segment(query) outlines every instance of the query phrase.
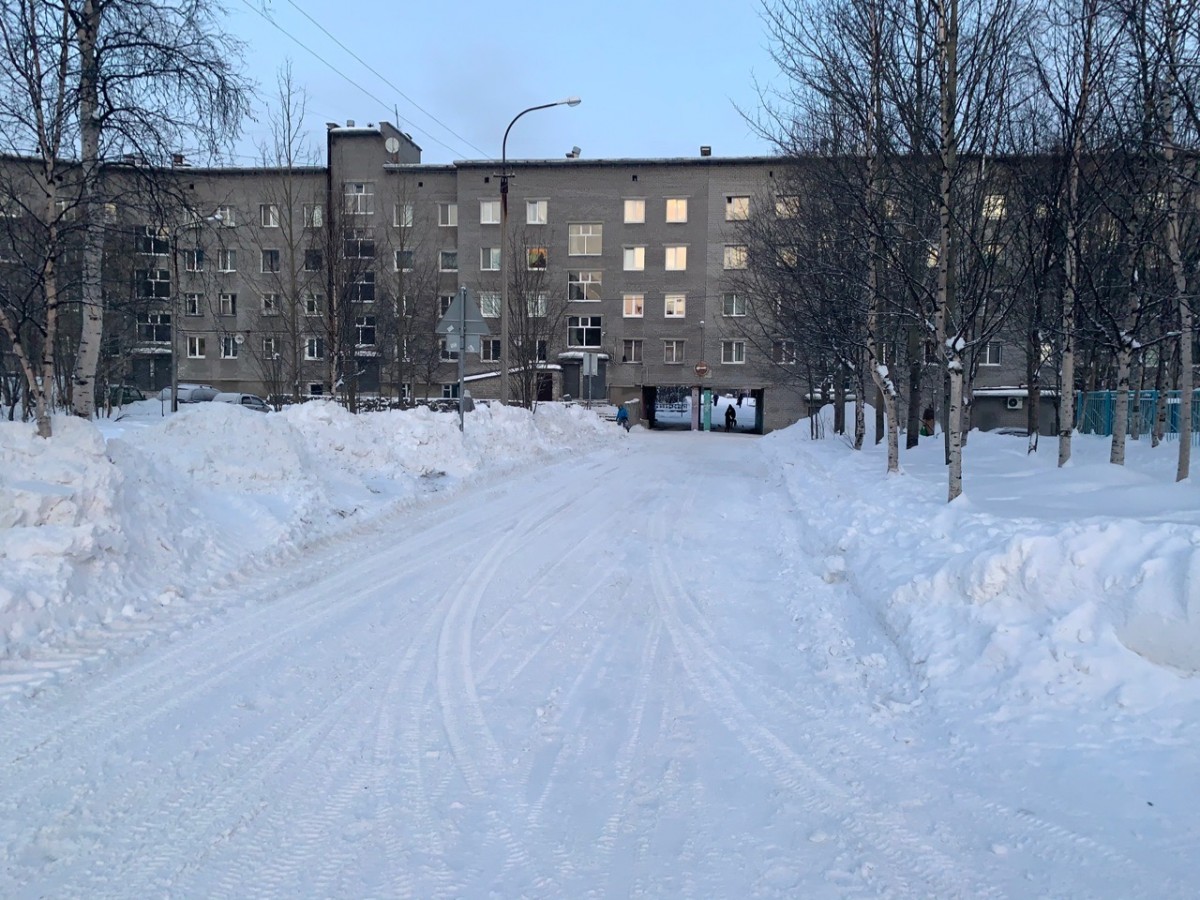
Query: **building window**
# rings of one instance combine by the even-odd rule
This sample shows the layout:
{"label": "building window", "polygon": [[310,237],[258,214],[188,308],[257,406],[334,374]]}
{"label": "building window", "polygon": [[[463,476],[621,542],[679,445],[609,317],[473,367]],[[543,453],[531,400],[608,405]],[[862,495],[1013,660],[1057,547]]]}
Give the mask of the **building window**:
{"label": "building window", "polygon": [[745,299],[739,295],[734,293],[726,293],[722,295],[722,315],[728,317],[743,317],[747,315],[746,303]]}
{"label": "building window", "polygon": [[988,194],[983,197],[982,215],[985,221],[994,222],[1001,220],[1005,214],[1005,196],[1002,194]]}
{"label": "building window", "polygon": [[220,355],[221,359],[236,359],[238,356],[239,345],[235,335],[223,335],[220,339]]}
{"label": "building window", "polygon": [[745,342],[740,340],[721,341],[721,360],[723,364],[745,364]]}
{"label": "building window", "polygon": [[600,348],[602,336],[602,316],[568,316],[568,344],[573,347]]}
{"label": "building window", "polygon": [[280,251],[277,249],[265,249],[261,251],[261,273],[278,273],[280,270]]}
{"label": "building window", "polygon": [[323,384],[319,382],[312,382],[307,384],[308,391],[308,395],[312,397],[317,397],[325,395],[325,388]]}
{"label": "building window", "polygon": [[321,250],[311,249],[304,251],[304,270],[308,272],[316,272],[321,270],[323,266],[323,254]]}
{"label": "building window", "polygon": [[685,271],[687,267],[687,245],[670,245],[665,248],[665,271]]}
{"label": "building window", "polygon": [[439,339],[439,349],[440,359],[445,362],[458,361],[458,351],[450,350],[446,339]]}
{"label": "building window", "polygon": [[198,273],[204,271],[204,250],[197,248],[184,251],[184,263],[185,271]]}
{"label": "building window", "polygon": [[412,401],[412,387],[411,383],[406,382],[400,384],[399,387],[400,399],[406,401]]}
{"label": "building window", "polygon": [[191,359],[201,359],[206,357],[206,339],[202,336],[188,336],[187,341],[187,356]]}
{"label": "building window", "polygon": [[500,224],[501,212],[501,202],[498,200],[480,200],[480,224],[487,225],[496,224]]}
{"label": "building window", "polygon": [[142,226],[138,234],[137,241],[137,249],[139,253],[150,255],[167,255],[170,250],[169,236],[165,229],[150,225]]}
{"label": "building window", "polygon": [[458,270],[458,254],[456,250],[444,250],[439,252],[439,270],[445,272],[454,272]]}
{"label": "building window", "polygon": [[279,338],[275,336],[267,336],[262,338],[262,352],[265,359],[272,359],[278,356],[279,345]]}
{"label": "building window", "polygon": [[644,294],[638,293],[627,293],[623,295],[623,316],[627,318],[640,318],[644,317]]}
{"label": "building window", "polygon": [[743,221],[749,219],[750,199],[748,196],[726,196],[726,202],[725,221]]}
{"label": "building window", "polygon": [[321,228],[323,225],[323,205],[318,203],[302,204],[304,227],[308,229]]}
{"label": "building window", "polygon": [[580,223],[568,225],[568,255],[573,256],[599,256],[602,252],[602,236],[603,226],[599,223]]}
{"label": "building window", "polygon": [[374,183],[358,182],[345,182],[344,187],[344,210],[347,215],[372,215],[374,211]]}
{"label": "building window", "polygon": [[169,313],[143,313],[137,315],[137,331],[139,341],[146,343],[169,343],[171,339],[171,317]]}
{"label": "building window", "polygon": [[665,317],[670,318],[683,318],[686,314],[686,294],[667,294],[665,297]]}
{"label": "building window", "polygon": [[500,249],[495,247],[482,247],[480,251],[480,269],[483,271],[499,271],[500,267]]}
{"label": "building window", "polygon": [[441,385],[442,391],[442,399],[458,399],[459,386],[457,382],[452,383],[444,383]]}
{"label": "building window", "polygon": [[438,203],[438,223],[440,227],[457,227],[457,203]]}
{"label": "building window", "polygon": [[344,233],[344,257],[350,259],[373,259],[375,255],[375,240],[372,231],[368,229],[346,229]]}
{"label": "building window", "polygon": [[624,199],[624,223],[629,224],[643,224],[645,221],[645,199]]}
{"label": "building window", "polygon": [[150,270],[136,270],[135,275],[137,287],[137,296],[142,299],[168,299],[171,295],[171,284],[169,271],[165,269],[152,269]]}
{"label": "building window", "polygon": [[237,270],[237,250],[229,249],[218,250],[218,271],[223,272],[233,272]]}
{"label": "building window", "polygon": [[645,265],[645,246],[632,246],[624,248],[624,271],[644,271]]}
{"label": "building window", "polygon": [[264,293],[261,297],[261,311],[264,316],[274,316],[280,313],[279,293]]}
{"label": "building window", "polygon": [[664,363],[669,364],[680,364],[684,362],[685,350],[685,341],[674,339],[663,340],[664,355],[663,358]]}
{"label": "building window", "polygon": [[219,293],[218,315],[223,316],[236,316],[237,312],[237,293]]}
{"label": "building window", "polygon": [[352,301],[363,304],[372,304],[375,299],[375,278],[373,270],[360,273],[352,285]]}
{"label": "building window", "polygon": [[797,361],[796,345],[794,341],[786,340],[778,340],[773,343],[772,356],[774,362],[781,365],[794,365]]}
{"label": "building window", "polygon": [[800,198],[795,195],[777,195],[775,206],[776,217],[780,219],[793,219],[798,217],[800,210]]}
{"label": "building window", "polygon": [[394,265],[396,271],[405,272],[413,270],[414,262],[414,251],[410,249],[395,250],[394,257]]}
{"label": "building window", "polygon": [[597,270],[570,270],[568,274],[568,301],[597,302],[602,299],[602,272]]}
{"label": "building window", "polygon": [[993,341],[989,341],[984,344],[981,364],[988,366],[999,366],[1002,362],[1002,347],[1000,342]]}
{"label": "building window", "polygon": [[480,359],[485,362],[496,361],[500,361],[501,355],[501,344],[500,339],[482,338],[480,348]]}
{"label": "building window", "polygon": [[279,228],[279,215],[278,206],[274,204],[260,204],[260,225],[265,228]]}
{"label": "building window", "polygon": [[533,225],[545,225],[548,221],[548,200],[526,200],[526,224]]}
{"label": "building window", "polygon": [[409,228],[413,227],[414,219],[414,205],[411,203],[396,203],[393,207],[393,227],[400,228]]}
{"label": "building window", "polygon": [[798,247],[794,245],[786,245],[776,248],[776,263],[778,267],[787,270],[794,270],[798,265],[800,255]]}
{"label": "building window", "polygon": [[310,336],[305,338],[304,345],[304,359],[310,361],[324,359],[323,339],[320,337]]}
{"label": "building window", "polygon": [[687,198],[667,198],[666,205],[665,221],[668,223],[686,223],[688,214],[688,202]]}
{"label": "building window", "polygon": [[492,291],[485,291],[478,294],[481,316],[488,318],[498,318],[500,314],[501,302],[501,296],[500,292]]}
{"label": "building window", "polygon": [[742,270],[747,268],[747,247],[740,245],[728,245],[724,246],[723,265],[724,270]]}
{"label": "building window", "polygon": [[531,318],[544,317],[547,315],[548,303],[548,294],[543,291],[539,291],[534,296],[527,299],[527,315]]}
{"label": "building window", "polygon": [[314,317],[320,315],[321,295],[313,293],[305,293],[302,298],[305,316]]}
{"label": "building window", "polygon": [[223,227],[232,227],[236,226],[236,215],[234,209],[229,206],[219,206],[214,212],[213,218]]}
{"label": "building window", "polygon": [[374,346],[376,341],[376,316],[358,316],[355,321],[356,335],[356,346]]}
{"label": "building window", "polygon": [[546,247],[530,247],[527,251],[527,268],[530,270],[543,270],[547,269],[548,252]]}
{"label": "building window", "polygon": [[439,298],[439,317],[442,317],[446,315],[456,295],[451,294],[449,295],[441,295]]}
{"label": "building window", "polygon": [[197,293],[189,293],[184,295],[184,310],[186,316],[198,316],[202,315],[201,298],[201,294]]}
{"label": "building window", "polygon": [[633,363],[638,364],[642,363],[642,340],[638,339],[625,339],[623,342],[623,352],[622,361],[626,363]]}

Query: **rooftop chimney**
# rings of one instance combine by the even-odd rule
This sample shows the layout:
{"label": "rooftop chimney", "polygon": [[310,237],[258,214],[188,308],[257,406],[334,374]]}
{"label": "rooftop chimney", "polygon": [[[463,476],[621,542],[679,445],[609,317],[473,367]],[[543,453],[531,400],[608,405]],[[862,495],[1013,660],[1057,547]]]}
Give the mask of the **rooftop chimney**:
{"label": "rooftop chimney", "polygon": [[185,154],[177,152],[172,154],[172,167],[182,167],[186,165]]}
{"label": "rooftop chimney", "polygon": [[346,122],[346,127],[351,127],[349,128],[355,127],[355,121],[349,118]]}
{"label": "rooftop chimney", "polygon": [[712,148],[708,145],[702,145],[700,148],[700,157],[710,157],[712,153]]}

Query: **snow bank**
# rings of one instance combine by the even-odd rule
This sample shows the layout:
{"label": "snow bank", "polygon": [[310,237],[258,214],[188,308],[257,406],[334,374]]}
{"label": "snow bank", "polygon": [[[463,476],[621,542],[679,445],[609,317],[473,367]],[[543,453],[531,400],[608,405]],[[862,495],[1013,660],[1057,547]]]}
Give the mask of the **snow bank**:
{"label": "snow bank", "polygon": [[284,552],[437,491],[449,491],[474,478],[620,439],[619,430],[584,408],[544,404],[533,414],[517,408],[480,406],[467,416],[465,433],[459,434],[457,417],[424,409],[353,416],[331,403],[309,403],[267,416],[226,404],[197,404],[165,418],[157,401],[128,406],[125,422],[92,424],[69,416],[54,419],[54,438],[41,441],[29,424],[0,423],[0,658],[23,654],[35,645],[53,644],[74,632],[128,618],[145,617],[255,559]]}
{"label": "snow bank", "polygon": [[994,717],[1028,714],[1030,707],[1099,703],[1133,711],[1200,695],[1200,614],[1200,492],[1194,484],[1172,484],[1174,447],[1133,448],[1127,468],[1106,465],[1107,440],[1085,436],[1075,437],[1075,465],[1057,470],[1052,440],[1038,456],[1026,456],[1026,439],[973,432],[965,454],[965,496],[948,505],[940,439],[901,454],[906,475],[886,476],[884,447],[869,445],[860,453],[849,452],[841,440],[809,441],[806,423],[766,437],[762,444],[784,472],[827,581],[845,580],[873,610],[909,662],[940,695],[986,708]]}

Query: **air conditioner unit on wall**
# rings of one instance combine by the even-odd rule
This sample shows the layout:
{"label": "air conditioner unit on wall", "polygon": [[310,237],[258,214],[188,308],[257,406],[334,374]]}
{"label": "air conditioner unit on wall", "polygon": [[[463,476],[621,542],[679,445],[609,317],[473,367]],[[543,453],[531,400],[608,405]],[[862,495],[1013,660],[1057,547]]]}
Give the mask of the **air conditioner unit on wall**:
{"label": "air conditioner unit on wall", "polygon": [[1007,409],[1014,410],[1018,410],[1024,408],[1024,398],[1015,396],[1011,396],[1006,398],[1005,404]]}

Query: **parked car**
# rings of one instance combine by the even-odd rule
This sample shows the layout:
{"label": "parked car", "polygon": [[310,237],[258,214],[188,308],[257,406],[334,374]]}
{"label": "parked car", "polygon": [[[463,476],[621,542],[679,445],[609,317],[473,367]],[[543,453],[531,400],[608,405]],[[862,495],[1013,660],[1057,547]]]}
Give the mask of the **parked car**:
{"label": "parked car", "polygon": [[[178,387],[178,403],[192,403],[212,401],[220,392],[210,385],[188,384],[180,383]],[[159,400],[169,401],[171,396],[171,390],[169,386],[162,389],[159,394]]]}
{"label": "parked car", "polygon": [[264,413],[270,411],[268,404],[260,397],[254,394],[231,392],[222,392],[217,394],[212,398],[214,402],[220,402],[236,404],[248,409]]}
{"label": "parked car", "polygon": [[145,395],[142,390],[132,385],[110,385],[109,392],[110,404],[114,406],[122,406],[128,403],[140,401],[146,399]]}

